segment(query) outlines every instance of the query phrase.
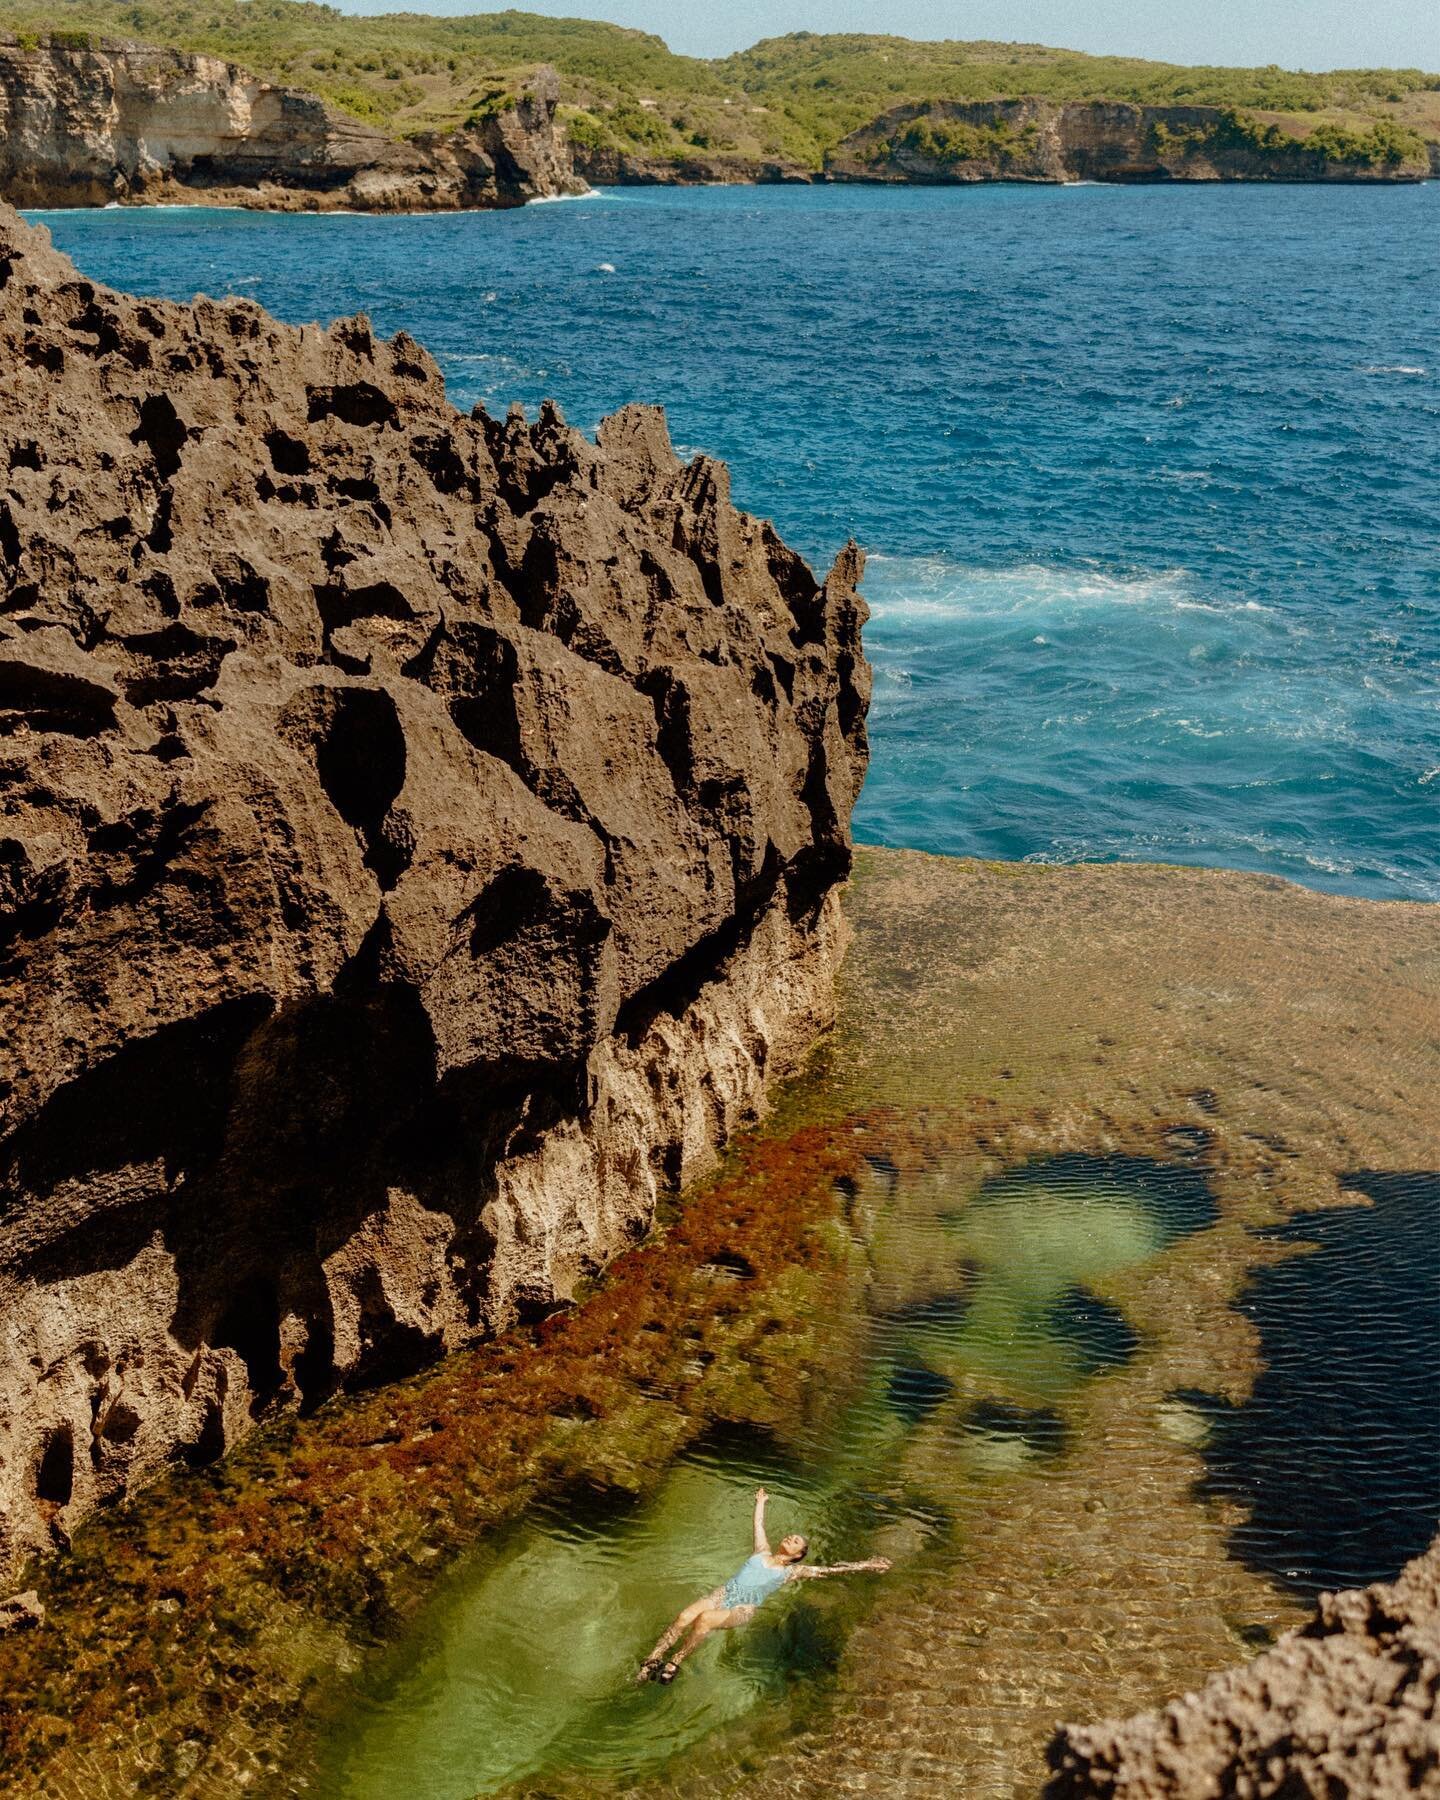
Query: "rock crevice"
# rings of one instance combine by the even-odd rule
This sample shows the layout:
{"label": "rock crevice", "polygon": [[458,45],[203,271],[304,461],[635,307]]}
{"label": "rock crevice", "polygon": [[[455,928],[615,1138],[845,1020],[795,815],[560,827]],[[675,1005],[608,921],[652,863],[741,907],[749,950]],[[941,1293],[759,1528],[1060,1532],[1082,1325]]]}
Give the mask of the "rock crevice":
{"label": "rock crevice", "polygon": [[537,422],[457,413],[429,356],[406,336],[382,343],[363,318],[293,330],[246,302],[147,303],[101,289],[0,208],[0,587],[0,1175],[0,1568],[63,1537],[85,1510],[170,1462],[211,1459],[265,1411],[405,1370],[556,1302],[649,1224],[657,1196],[701,1169],[828,1016],[850,816],[867,758],[858,551],[819,582],[767,525],[735,510],[719,465],[676,461],[660,413],[630,407],[588,441],[546,406]]}

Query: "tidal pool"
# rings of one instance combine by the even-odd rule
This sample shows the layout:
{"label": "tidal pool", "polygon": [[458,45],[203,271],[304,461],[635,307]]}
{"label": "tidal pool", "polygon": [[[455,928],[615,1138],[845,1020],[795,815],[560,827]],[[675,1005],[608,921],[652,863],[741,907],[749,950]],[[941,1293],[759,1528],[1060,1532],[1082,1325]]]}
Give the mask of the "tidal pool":
{"label": "tidal pool", "polygon": [[[347,1796],[793,1800],[795,1794],[883,1791],[889,1800],[1011,1800],[1040,1791],[1055,1723],[1130,1714],[1190,1690],[1304,1620],[1312,1583],[1391,1574],[1432,1527],[1440,1486],[1436,1424],[1434,1032],[1440,961],[1434,908],[1346,902],[1221,872],[1105,867],[1045,869],[863,850],[847,903],[855,937],[841,975],[839,1026],[773,1108],[573,1309],[404,1380],[268,1426],[214,1468],[178,1474],[77,1531],[71,1554],[37,1572],[47,1627],[0,1641],[0,1789],[90,1797]],[[812,1584],[771,1604],[747,1633],[708,1644],[670,1690],[627,1680],[673,1610],[742,1560],[753,1485],[773,1491],[776,1528],[807,1527],[821,1557],[892,1556],[890,1576]]]}
{"label": "tidal pool", "polygon": [[[598,1507],[572,1495],[552,1501],[445,1581],[410,1632],[368,1671],[354,1705],[336,1724],[323,1760],[324,1790],[355,1800],[460,1800],[553,1775],[622,1786],[647,1771],[683,1769],[685,1755],[766,1705],[765,1729],[820,1702],[853,1623],[923,1577],[927,1560],[958,1549],[954,1502],[963,1490],[1066,1453],[1065,1397],[1133,1353],[1139,1340],[1120,1311],[1087,1285],[1148,1260],[1217,1216],[1199,1171],[1138,1158],[1066,1156],[1028,1164],[968,1188],[952,1169],[908,1181],[884,1160],[869,1163],[841,1197],[869,1278],[851,1401],[811,1440],[782,1448],[759,1433],[710,1438],[678,1460],[654,1500],[642,1507]],[[821,1562],[887,1552],[897,1564],[888,1578],[859,1575],[780,1596],[746,1632],[711,1640],[670,1688],[634,1685],[634,1669],[670,1616],[745,1559],[753,1489],[770,1488],[772,1535],[803,1528]]]}

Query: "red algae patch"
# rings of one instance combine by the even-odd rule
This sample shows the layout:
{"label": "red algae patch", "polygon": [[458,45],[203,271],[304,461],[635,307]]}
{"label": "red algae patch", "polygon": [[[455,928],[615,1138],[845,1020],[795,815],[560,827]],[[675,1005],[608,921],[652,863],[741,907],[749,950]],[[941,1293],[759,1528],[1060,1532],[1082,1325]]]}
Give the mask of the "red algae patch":
{"label": "red algae patch", "polygon": [[[857,1166],[857,1134],[847,1124],[749,1140],[719,1176],[690,1195],[653,1240],[619,1257],[585,1302],[385,1389],[335,1402],[311,1419],[283,1419],[223,1463],[168,1480],[130,1505],[84,1526],[68,1555],[41,1570],[46,1629],[0,1642],[0,1766],[31,1793],[205,1792],[278,1775],[278,1748],[335,1675],[405,1616],[437,1569],[545,1493],[576,1484],[645,1494],[681,1446],[717,1423],[747,1424],[784,1434],[839,1398],[846,1355],[843,1334],[831,1330],[852,1277],[848,1239],[833,1226],[836,1184]],[[706,1272],[740,1264],[745,1277],[717,1284]]]}

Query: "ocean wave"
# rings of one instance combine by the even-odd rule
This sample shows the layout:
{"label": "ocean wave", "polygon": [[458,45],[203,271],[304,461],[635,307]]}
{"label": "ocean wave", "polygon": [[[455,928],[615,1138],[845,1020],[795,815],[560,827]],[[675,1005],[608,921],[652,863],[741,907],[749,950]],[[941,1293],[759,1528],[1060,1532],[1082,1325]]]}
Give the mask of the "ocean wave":
{"label": "ocean wave", "polygon": [[580,194],[563,194],[534,196],[525,202],[526,207],[598,200],[613,198],[608,192],[597,188],[592,188]]}
{"label": "ocean wave", "polygon": [[1223,617],[1235,614],[1265,615],[1269,610],[1256,601],[1203,596],[1195,591],[1189,571],[1178,567],[1141,574],[1122,575],[1037,564],[994,567],[966,565],[942,556],[905,557],[872,552],[867,558],[866,595],[875,620],[992,618],[1069,609],[1123,608],[1199,612]]}
{"label": "ocean wave", "polygon": [[1348,854],[1337,847],[1301,846],[1264,831],[1230,831],[1217,834],[1196,831],[1139,831],[1122,840],[1107,833],[1060,838],[1017,859],[1036,866],[1060,867],[1097,862],[1150,862],[1213,867],[1218,850],[1225,860],[1222,865],[1258,873],[1280,871],[1302,885],[1316,886],[1316,878],[1350,892],[1357,878],[1378,878],[1410,890],[1418,899],[1440,899],[1440,882],[1391,863],[1388,859]]}

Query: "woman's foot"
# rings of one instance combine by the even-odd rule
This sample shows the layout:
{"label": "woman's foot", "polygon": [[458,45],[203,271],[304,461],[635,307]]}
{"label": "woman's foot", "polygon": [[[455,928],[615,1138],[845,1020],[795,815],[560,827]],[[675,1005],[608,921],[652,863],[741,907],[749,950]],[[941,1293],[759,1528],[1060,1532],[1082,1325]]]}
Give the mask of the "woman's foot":
{"label": "woman's foot", "polygon": [[658,1657],[650,1657],[643,1662],[635,1678],[637,1683],[644,1683],[656,1679],[662,1666],[662,1660]]}
{"label": "woman's foot", "polygon": [[666,1661],[654,1677],[655,1680],[662,1684],[667,1685],[674,1681],[678,1673],[678,1664]]}

